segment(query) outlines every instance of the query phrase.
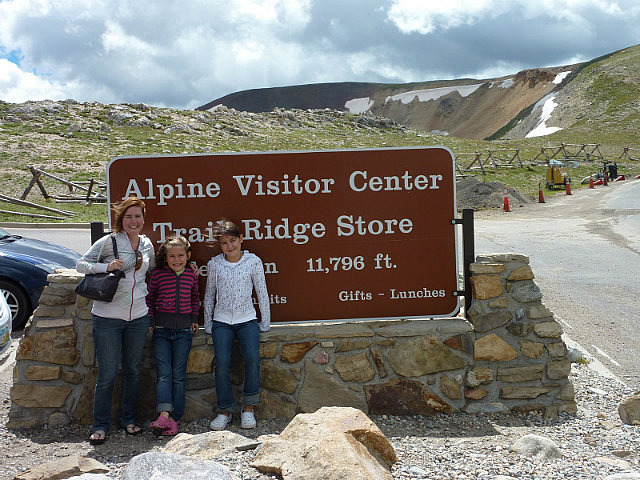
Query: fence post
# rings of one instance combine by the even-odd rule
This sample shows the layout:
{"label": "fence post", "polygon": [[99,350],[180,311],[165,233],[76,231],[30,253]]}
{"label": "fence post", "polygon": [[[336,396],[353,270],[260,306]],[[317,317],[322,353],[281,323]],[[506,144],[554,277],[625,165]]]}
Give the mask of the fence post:
{"label": "fence post", "polygon": [[104,223],[102,222],[91,222],[90,226],[91,232],[91,244],[95,243],[97,240],[109,233],[104,231]]}

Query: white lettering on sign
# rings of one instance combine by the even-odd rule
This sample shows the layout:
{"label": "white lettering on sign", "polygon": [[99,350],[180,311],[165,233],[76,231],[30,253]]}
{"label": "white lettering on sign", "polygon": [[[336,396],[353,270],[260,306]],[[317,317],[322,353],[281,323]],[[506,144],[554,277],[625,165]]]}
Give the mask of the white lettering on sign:
{"label": "white lettering on sign", "polygon": [[419,290],[397,290],[393,288],[390,289],[390,297],[392,300],[405,299],[413,299],[430,298],[445,297],[447,291],[440,289],[442,290],[430,290],[424,287]]}
{"label": "white lettering on sign", "polygon": [[352,301],[370,301],[373,297],[371,293],[358,290],[354,291],[348,290],[350,291],[340,291],[338,295],[339,300],[343,302]]}
{"label": "white lettering on sign", "polygon": [[257,196],[270,195],[274,195],[309,194],[313,195],[319,193],[326,194],[331,193],[331,185],[335,184],[335,180],[331,178],[324,178],[318,179],[312,178],[304,180],[297,175],[290,179],[288,174],[284,174],[281,180],[264,180],[262,175],[252,175],[237,175],[233,176],[242,195],[246,196],[252,193]]}
{"label": "white lettering on sign", "polygon": [[337,224],[338,228],[337,232],[338,236],[351,236],[355,234],[362,236],[369,234],[373,235],[390,234],[398,233],[407,234],[411,232],[413,228],[413,224],[411,220],[407,218],[399,219],[385,219],[381,220],[377,219],[369,220],[365,220],[361,215],[354,219],[354,215],[340,215],[337,220]]}
{"label": "white lettering on sign", "polygon": [[167,201],[174,198],[179,199],[203,198],[207,197],[214,198],[220,195],[220,188],[219,184],[215,182],[211,182],[205,185],[198,183],[189,183],[183,185],[183,178],[177,178],[176,184],[160,184],[154,185],[153,178],[144,179],[147,184],[146,194],[145,195],[135,179],[130,179],[124,195],[123,200],[130,196],[136,196],[141,199],[158,199],[157,205],[162,206],[167,205]]}
{"label": "white lettering on sign", "polygon": [[288,218],[282,218],[280,223],[274,225],[271,219],[267,219],[263,222],[257,219],[248,219],[242,220],[245,234],[244,237],[247,240],[257,239],[255,240],[292,239],[295,244],[306,244],[309,240],[309,235],[316,238],[322,238],[326,232],[326,228],[324,224],[320,223],[298,223],[291,226]]}
{"label": "white lettering on sign", "polygon": [[206,228],[203,230],[197,227],[174,227],[172,222],[161,222],[153,223],[152,227],[154,232],[159,230],[160,237],[157,243],[163,243],[167,236],[174,235],[178,236],[181,235],[185,236],[190,243],[211,242],[215,241],[213,234],[213,222],[209,221]]}
{"label": "white lettering on sign", "polygon": [[369,177],[367,170],[359,170],[351,173],[349,177],[349,186],[353,191],[360,192],[367,190],[374,191],[400,191],[404,190],[408,191],[413,190],[440,189],[438,182],[443,180],[443,175],[428,175],[420,174],[413,177],[407,170],[400,176],[387,176],[381,177],[375,176]]}

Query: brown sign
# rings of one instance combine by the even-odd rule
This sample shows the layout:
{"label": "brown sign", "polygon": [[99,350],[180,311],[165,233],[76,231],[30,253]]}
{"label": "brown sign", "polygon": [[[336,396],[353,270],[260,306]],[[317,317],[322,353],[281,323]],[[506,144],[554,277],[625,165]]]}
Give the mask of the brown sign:
{"label": "brown sign", "polygon": [[212,237],[213,227],[219,218],[226,217],[238,224],[245,235],[244,248],[258,255],[264,262],[274,322],[450,316],[458,312],[458,280],[455,216],[455,174],[452,153],[444,148],[394,148],[367,150],[218,154],[114,158],[108,167],[109,202],[116,202],[132,194],[142,198],[147,206],[144,232],[158,247],[167,235],[182,234],[193,243],[193,256],[206,283],[206,262],[220,251]]}

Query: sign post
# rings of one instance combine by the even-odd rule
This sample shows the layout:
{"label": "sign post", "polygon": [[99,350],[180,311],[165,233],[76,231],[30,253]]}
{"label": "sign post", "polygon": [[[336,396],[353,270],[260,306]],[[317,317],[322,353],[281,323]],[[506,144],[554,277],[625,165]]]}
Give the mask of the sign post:
{"label": "sign post", "polygon": [[216,221],[224,216],[238,224],[244,233],[244,248],[258,255],[264,262],[271,304],[273,322],[319,321],[438,317],[453,316],[459,311],[456,231],[452,219],[456,216],[455,189],[455,167],[452,153],[444,147],[411,147],[363,150],[256,153],[229,153],[179,156],[119,157],[110,162],[107,173],[109,202],[113,203],[135,194],[147,204],[144,233],[158,246],[168,235],[183,234],[193,245],[193,257],[200,270],[204,287],[207,260],[220,252],[212,236]]}

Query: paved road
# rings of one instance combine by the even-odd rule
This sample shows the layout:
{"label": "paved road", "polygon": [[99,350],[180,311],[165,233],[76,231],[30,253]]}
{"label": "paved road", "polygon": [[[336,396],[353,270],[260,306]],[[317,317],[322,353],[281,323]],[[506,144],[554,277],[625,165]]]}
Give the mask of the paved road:
{"label": "paved road", "polygon": [[31,228],[21,228],[1,227],[12,234],[35,238],[51,242],[68,247],[83,255],[87,251],[91,244],[90,239],[90,230],[87,228],[47,228],[43,227]]}
{"label": "paved road", "polygon": [[[563,326],[567,335],[629,385],[640,390],[640,291],[638,279],[640,275],[640,180],[630,180],[596,188],[575,190],[571,196],[561,194],[548,199],[544,204],[534,203],[508,213],[497,211],[477,213],[475,221],[476,254],[515,252],[528,255],[538,285],[543,293],[543,301],[554,313]],[[89,246],[90,234],[88,229],[28,229],[4,228],[12,233],[40,238],[63,244],[83,254]]]}
{"label": "paved road", "polygon": [[477,254],[515,252],[528,255],[538,285],[543,293],[543,301],[554,313],[568,335],[630,386],[640,388],[640,292],[638,280],[640,276],[640,180],[630,180],[596,188],[574,191],[572,196],[560,195],[543,204],[536,203],[508,213],[495,211],[477,215],[475,237]]}

